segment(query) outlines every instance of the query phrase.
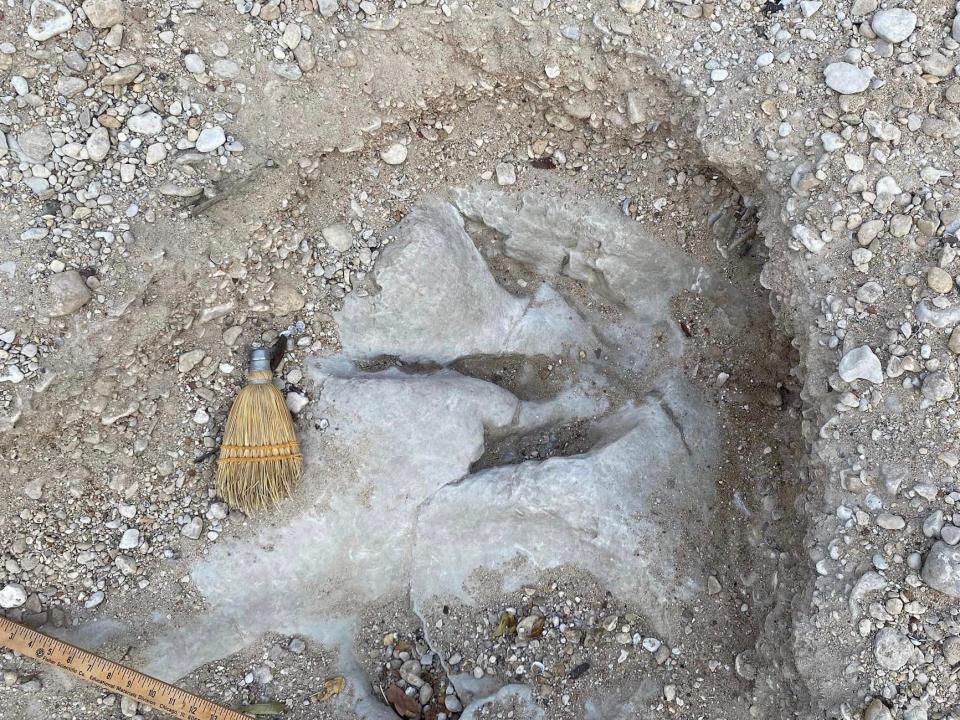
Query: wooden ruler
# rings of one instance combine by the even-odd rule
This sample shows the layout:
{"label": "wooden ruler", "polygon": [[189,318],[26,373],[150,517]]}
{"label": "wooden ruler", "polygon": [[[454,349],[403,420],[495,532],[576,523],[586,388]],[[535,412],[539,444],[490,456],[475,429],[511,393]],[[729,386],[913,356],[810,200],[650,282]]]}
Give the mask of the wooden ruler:
{"label": "wooden ruler", "polygon": [[120,693],[159,710],[166,712],[181,720],[249,720],[250,716],[221,706],[169,684],[23,626],[0,616],[0,645],[28,657],[58,667],[76,677],[114,692]]}

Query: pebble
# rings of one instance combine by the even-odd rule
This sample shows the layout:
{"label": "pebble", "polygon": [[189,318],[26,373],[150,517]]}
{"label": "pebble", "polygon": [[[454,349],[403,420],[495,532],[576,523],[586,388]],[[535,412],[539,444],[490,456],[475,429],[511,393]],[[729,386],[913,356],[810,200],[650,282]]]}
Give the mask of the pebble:
{"label": "pebble", "polygon": [[53,275],[48,282],[49,301],[48,314],[52,317],[59,317],[71,314],[86,305],[92,298],[92,294],[80,275],[75,269]]}
{"label": "pebble", "polygon": [[145,156],[146,165],[156,165],[163,161],[167,155],[167,149],[163,143],[152,143],[147,149]]}
{"label": "pebble", "polygon": [[619,7],[627,14],[634,15],[642,12],[646,4],[646,0],[619,0]]}
{"label": "pebble", "polygon": [[873,646],[875,658],[880,666],[888,670],[896,671],[904,667],[912,658],[916,650],[912,642],[905,636],[893,628],[885,627],[878,631],[875,637]]}
{"label": "pebble", "polygon": [[226,137],[223,128],[219,126],[203,129],[197,139],[195,146],[198,151],[204,153],[212,152],[221,146],[226,142]]}
{"label": "pebble", "polygon": [[61,34],[71,29],[73,25],[73,19],[70,9],[55,0],[33,0],[30,6],[30,13],[31,19],[27,27],[27,33],[30,38],[38,42],[42,42]]}
{"label": "pebble", "polygon": [[155,112],[149,111],[144,113],[130,117],[127,121],[126,125],[129,130],[134,133],[146,136],[153,136],[159,134],[163,126],[163,120],[161,116]]}
{"label": "pebble", "polygon": [[498,185],[503,186],[510,186],[516,184],[516,172],[512,163],[501,162],[496,167],[496,176]]}
{"label": "pebble", "polygon": [[27,594],[23,585],[12,583],[4,586],[0,592],[0,608],[7,609],[17,608],[25,604],[27,600]]}
{"label": "pebble", "polygon": [[825,78],[827,86],[838,93],[845,95],[863,93],[870,85],[870,75],[867,71],[847,62],[836,62],[828,65],[825,69]]}
{"label": "pebble", "polygon": [[954,666],[960,664],[960,637],[956,636],[951,636],[943,639],[942,651],[945,659],[949,665]]}
{"label": "pebble", "polygon": [[871,21],[871,27],[878,36],[890,43],[899,43],[907,39],[915,30],[917,23],[917,17],[912,11],[902,8],[893,8],[876,11]]}
{"label": "pebble", "polygon": [[40,125],[34,125],[17,136],[17,141],[22,152],[34,162],[41,162],[52,155],[54,147],[50,132],[44,127]]}
{"label": "pebble", "polygon": [[295,50],[301,42],[302,36],[302,31],[299,24],[295,23],[288,23],[282,34],[280,39],[281,43],[291,50]]}
{"label": "pebble", "polygon": [[128,528],[122,535],[119,544],[119,549],[124,550],[134,549],[140,546],[140,533],[138,529],[134,528]]}
{"label": "pebble", "polygon": [[869,346],[865,345],[853,349],[844,355],[839,364],[838,373],[843,381],[850,382],[860,379],[866,380],[874,384],[881,384],[883,380],[883,373],[880,361]]}
{"label": "pebble", "polygon": [[296,414],[302,411],[310,401],[305,395],[294,391],[287,393],[286,400],[287,407],[292,413]]}
{"label": "pebble", "polygon": [[879,699],[875,697],[867,706],[863,714],[863,720],[893,720],[893,717],[888,707]]}
{"label": "pebble", "polygon": [[232,80],[237,78],[240,73],[240,66],[231,60],[225,59],[218,59],[212,63],[212,70],[213,74],[224,79]]}
{"label": "pebble", "polygon": [[934,543],[923,563],[921,574],[922,580],[930,587],[952,598],[960,598],[960,547],[952,546],[941,540]]}
{"label": "pebble", "polygon": [[406,160],[408,152],[406,146],[401,143],[394,143],[381,151],[380,156],[383,161],[389,165],[400,165]]}
{"label": "pebble", "polygon": [[91,594],[84,603],[84,608],[91,609],[101,605],[105,599],[105,592],[97,590]]}
{"label": "pebble", "polygon": [[204,358],[206,354],[204,350],[196,349],[181,354],[178,359],[178,371],[181,373],[191,372]]}
{"label": "pebble", "polygon": [[107,156],[111,147],[110,137],[107,128],[99,127],[94,129],[87,139],[85,146],[90,160],[97,162],[103,161]]}
{"label": "pebble", "polygon": [[122,716],[132,718],[137,715],[138,706],[138,702],[134,699],[124,695],[120,695],[120,707]]}
{"label": "pebble", "polygon": [[960,543],[960,527],[950,524],[942,526],[940,533],[940,538],[947,544],[952,546]]}
{"label": "pebble", "polygon": [[878,526],[884,529],[893,530],[899,530],[904,528],[906,524],[904,518],[901,516],[888,513],[881,513],[877,519]]}
{"label": "pebble", "polygon": [[934,266],[929,269],[926,277],[927,283],[931,290],[939,294],[945,294],[950,292],[954,286],[954,282],[952,276],[940,267]]}
{"label": "pebble", "polygon": [[206,68],[206,64],[203,58],[199,54],[191,53],[184,56],[184,64],[186,69],[193,74],[197,74],[205,72]]}
{"label": "pebble", "polygon": [[122,22],[124,18],[124,7],[121,0],[85,0],[81,6],[88,19],[94,27],[101,29],[109,28]]}
{"label": "pebble", "polygon": [[923,396],[933,402],[939,402],[950,399],[954,394],[955,387],[953,382],[945,372],[941,371],[931,372],[924,380],[921,390]]}
{"label": "pebble", "polygon": [[201,518],[197,516],[195,516],[181,528],[181,534],[186,537],[195,540],[199,539],[203,530],[203,522]]}
{"label": "pebble", "polygon": [[339,223],[325,227],[321,230],[321,234],[324,240],[331,248],[339,253],[345,253],[352,249],[354,240],[353,233],[349,227],[344,223]]}

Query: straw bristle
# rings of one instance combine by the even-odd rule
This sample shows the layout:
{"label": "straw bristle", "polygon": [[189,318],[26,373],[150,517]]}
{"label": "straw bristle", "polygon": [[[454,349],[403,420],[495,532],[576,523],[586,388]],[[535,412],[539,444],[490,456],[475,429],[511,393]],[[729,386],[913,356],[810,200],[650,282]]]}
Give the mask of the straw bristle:
{"label": "straw bristle", "polygon": [[302,473],[303,463],[291,416],[282,393],[269,380],[270,372],[257,372],[250,375],[251,382],[242,389],[229,413],[220,452],[216,481],[218,493],[231,505],[249,513],[274,505],[289,494]]}

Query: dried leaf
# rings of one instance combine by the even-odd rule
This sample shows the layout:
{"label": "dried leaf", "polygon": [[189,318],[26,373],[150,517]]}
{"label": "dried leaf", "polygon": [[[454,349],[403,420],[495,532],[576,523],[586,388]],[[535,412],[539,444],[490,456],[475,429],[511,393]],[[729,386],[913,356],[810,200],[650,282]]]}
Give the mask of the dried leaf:
{"label": "dried leaf", "polygon": [[319,691],[310,697],[313,702],[324,702],[334,697],[342,692],[346,686],[346,681],[344,677],[340,676],[325,679],[323,690]]}
{"label": "dried leaf", "polygon": [[493,634],[494,638],[499,638],[509,634],[513,634],[516,630],[517,622],[516,616],[508,612],[504,611],[501,615]]}
{"label": "dried leaf", "polygon": [[403,718],[415,719],[420,717],[421,713],[421,707],[419,701],[405,694],[402,688],[396,685],[391,685],[386,689],[385,696],[387,700],[397,713]]}
{"label": "dried leaf", "polygon": [[256,716],[267,716],[283,714],[287,711],[286,705],[281,702],[271,702],[269,703],[259,703],[245,706],[240,708],[240,712]]}

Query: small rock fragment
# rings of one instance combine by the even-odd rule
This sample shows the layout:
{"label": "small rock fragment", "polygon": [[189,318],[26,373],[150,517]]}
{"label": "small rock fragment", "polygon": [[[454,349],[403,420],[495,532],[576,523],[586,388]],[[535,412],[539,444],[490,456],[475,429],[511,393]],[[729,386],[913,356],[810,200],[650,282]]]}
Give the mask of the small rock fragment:
{"label": "small rock fragment", "polygon": [[77,270],[69,270],[50,277],[48,286],[49,296],[48,314],[52,317],[58,317],[68,315],[78,310],[90,301],[92,294]]}
{"label": "small rock fragment", "polygon": [[111,27],[122,22],[124,18],[124,8],[121,0],[85,0],[81,6],[88,19],[94,27],[102,29]]}
{"label": "small rock fragment", "polygon": [[225,133],[222,127],[216,125],[215,127],[203,129],[197,139],[195,146],[198,151],[204,153],[209,153],[223,145],[226,141]]}
{"label": "small rock fragment", "polygon": [[881,384],[883,380],[882,367],[880,361],[869,346],[865,345],[853,349],[846,353],[840,362],[838,370],[841,379],[848,383],[858,379],[863,379],[875,384]]}
{"label": "small rock fragment", "polygon": [[27,27],[27,35],[39,43],[68,31],[73,25],[73,19],[70,9],[55,0],[33,0],[30,7],[30,13],[31,19]]}
{"label": "small rock fragment", "polygon": [[939,294],[945,294],[950,292],[953,288],[954,283],[951,275],[940,267],[934,266],[929,269],[927,273],[927,283],[931,290]]}
{"label": "small rock fragment", "polygon": [[908,663],[915,653],[915,648],[912,642],[907,637],[891,627],[883,627],[875,636],[873,645],[875,658],[880,666],[888,670],[896,671],[901,669]]}
{"label": "small rock fragment", "polygon": [[95,162],[99,162],[103,160],[107,157],[111,146],[109,133],[107,129],[103,127],[99,127],[94,129],[88,138],[85,145],[90,159]]}
{"label": "small rock fragment", "polygon": [[871,27],[878,36],[890,43],[899,43],[907,39],[915,30],[917,23],[917,16],[912,11],[902,8],[891,8],[877,11],[871,21]]}
{"label": "small rock fragment", "polygon": [[149,111],[129,118],[126,123],[127,127],[130,131],[140,135],[151,136],[158,134],[162,130],[163,120],[161,116],[155,112]]}
{"label": "small rock fragment", "polygon": [[861,93],[869,87],[870,81],[870,74],[865,70],[847,62],[836,62],[828,65],[825,69],[825,79],[828,87],[841,94],[856,94]]}
{"label": "small rock fragment", "polygon": [[353,246],[353,234],[349,227],[344,223],[339,223],[325,227],[321,230],[321,234],[324,240],[331,248],[340,253],[344,253],[350,250]]}
{"label": "small rock fragment", "polygon": [[186,537],[195,540],[199,539],[203,529],[203,520],[198,516],[194,516],[190,521],[181,528],[181,534]]}
{"label": "small rock fragment", "polygon": [[949,545],[942,541],[936,541],[928,553],[921,570],[921,578],[928,586],[953,598],[960,598],[960,547]]}
{"label": "small rock fragment", "polygon": [[940,402],[948,399],[953,396],[955,388],[954,383],[946,373],[942,371],[937,371],[931,373],[924,379],[921,392],[924,397],[934,402]]}
{"label": "small rock fragment", "polygon": [[496,167],[496,174],[498,186],[509,186],[516,183],[516,172],[514,167],[511,163],[501,162]]}
{"label": "small rock fragment", "polygon": [[382,160],[389,165],[400,165],[406,160],[408,152],[406,146],[401,143],[394,143],[382,151],[380,155]]}
{"label": "small rock fragment", "polygon": [[23,585],[12,583],[4,586],[0,592],[0,608],[7,609],[17,608],[25,604],[27,600],[27,594]]}

